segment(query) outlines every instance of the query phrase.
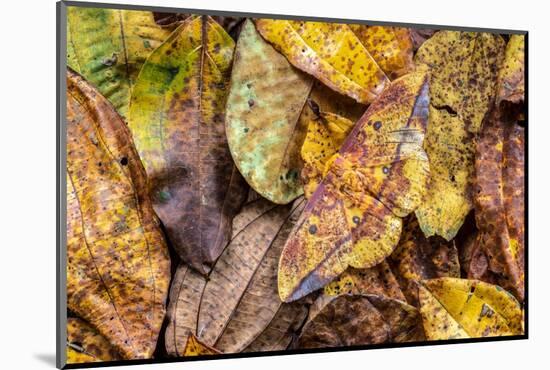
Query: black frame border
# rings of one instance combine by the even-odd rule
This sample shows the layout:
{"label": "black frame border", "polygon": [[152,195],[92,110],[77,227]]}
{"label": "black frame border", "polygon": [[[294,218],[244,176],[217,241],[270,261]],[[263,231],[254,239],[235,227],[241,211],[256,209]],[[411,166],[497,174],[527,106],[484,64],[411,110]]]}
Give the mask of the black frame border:
{"label": "black frame border", "polygon": [[[75,369],[150,364],[177,363],[196,361],[257,357],[355,351],[375,349],[400,348],[508,341],[517,340],[529,339],[528,288],[529,257],[528,250],[529,241],[528,220],[529,198],[528,193],[529,133],[529,102],[528,98],[529,84],[528,74],[529,56],[529,30],[498,29],[445,25],[379,21],[281,14],[269,14],[248,12],[154,6],[72,1],[61,0],[56,3],[56,39],[57,43],[56,64],[56,131],[57,135],[56,148],[56,199],[57,203],[56,216],[56,296],[56,367],[60,369]],[[181,357],[161,359],[141,359],[72,364],[66,364],[66,324],[67,320],[66,277],[66,129],[66,85],[65,72],[67,67],[66,52],[66,31],[67,17],[66,10],[67,6],[114,9],[150,11],[174,13],[186,13],[221,16],[236,16],[256,18],[282,19],[316,21],[335,23],[349,23],[416,28],[431,28],[442,30],[481,32],[525,35],[525,66],[524,70],[525,88],[524,104],[525,126],[524,210],[525,262],[524,335],[481,338],[457,339],[448,340],[378,344],[355,346],[332,347],[319,349],[290,349],[277,351],[238,353],[190,357]]]}

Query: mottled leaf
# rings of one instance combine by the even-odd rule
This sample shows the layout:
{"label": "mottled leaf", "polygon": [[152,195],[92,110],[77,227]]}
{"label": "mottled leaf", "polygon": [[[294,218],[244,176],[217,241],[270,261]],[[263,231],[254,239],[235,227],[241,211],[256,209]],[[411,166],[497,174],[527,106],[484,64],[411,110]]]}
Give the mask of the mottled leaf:
{"label": "mottled leaf", "polygon": [[524,129],[517,124],[501,111],[495,111],[484,126],[477,144],[476,153],[476,185],[474,194],[476,213],[476,222],[481,234],[477,240],[479,250],[486,256],[488,270],[496,275],[497,283],[507,289],[513,292],[520,301],[524,299],[524,256],[525,252],[524,239],[524,215],[525,211],[524,198],[525,185],[524,174],[524,148],[525,144]]}
{"label": "mottled leaf", "polygon": [[389,80],[365,47],[353,32],[348,25],[342,24],[300,21],[257,19],[256,24],[258,30],[266,40],[273,44],[294,66],[312,75],[334,90],[351,97],[361,103],[370,103],[380,94],[389,83]]}
{"label": "mottled leaf", "polygon": [[418,320],[418,311],[413,307],[401,301],[374,295],[356,295],[344,294],[326,299],[319,297],[322,301],[322,307],[310,312],[310,316],[302,331],[297,343],[297,348],[324,348],[397,342],[402,342],[414,339]]}
{"label": "mottled leaf", "polygon": [[414,210],[422,198],[429,175],[428,159],[422,147],[427,120],[429,100],[428,76],[425,71],[420,70],[394,81],[369,108],[348,136],[339,152],[327,163],[326,174],[323,180],[309,200],[283,251],[279,265],[278,282],[280,298],[284,301],[293,301],[322,287],[342,273],[347,267],[368,268],[378,264],[392,252],[400,238],[402,218]]}
{"label": "mottled leaf", "polygon": [[188,337],[183,354],[183,356],[199,356],[210,355],[221,354],[221,352],[215,348],[212,347],[199,340],[194,334],[190,334]]}
{"label": "mottled leaf", "polygon": [[390,257],[399,282],[408,302],[417,307],[419,306],[418,297],[418,283],[423,280],[441,277],[460,277],[460,266],[458,252],[453,242],[448,242],[439,237],[434,237],[426,238],[420,229],[417,220],[413,217],[409,217],[406,222],[400,241],[397,247]]}
{"label": "mottled leaf", "polygon": [[354,122],[333,113],[319,111],[319,110],[318,105],[314,110],[318,110],[318,116],[309,121],[306,137],[301,149],[301,156],[304,162],[301,177],[304,184],[304,194],[309,199],[321,181],[326,163],[333,155],[337,153],[345,139],[353,127]]}
{"label": "mottled leaf", "polygon": [[437,31],[438,30],[426,28],[410,28],[409,30],[411,37],[414,52],[416,52],[424,42],[433,36]]}
{"label": "mottled leaf", "polygon": [[410,32],[407,28],[384,26],[371,26],[355,24],[350,24],[349,26],[386,75],[392,80],[402,76],[410,72],[414,69],[413,54],[413,45]]}
{"label": "mottled leaf", "polygon": [[81,319],[75,318],[68,318],[67,323],[67,363],[97,362],[102,361],[113,361],[122,359],[116,350],[97,330]]}
{"label": "mottled leaf", "polygon": [[156,25],[152,13],[143,11],[99,8],[89,8],[77,6],[68,6],[67,11],[67,35],[68,65],[81,74],[97,88],[115,107],[121,115],[126,116],[132,87],[142,66],[149,54],[169,36],[170,32]]}
{"label": "mottled leaf", "polygon": [[415,212],[425,236],[439,235],[448,240],[454,238],[472,207],[472,182],[474,170],[474,140],[496,92],[498,67],[503,57],[504,42],[500,36],[487,33],[473,33],[450,31],[440,31],[422,45],[415,58],[417,64],[427,64],[431,69],[430,93],[431,97],[430,117],[425,142],[425,148],[430,160],[431,180],[425,199]]}
{"label": "mottled leaf", "polygon": [[207,273],[227,243],[230,237],[232,216],[239,210],[247,192],[243,181],[232,161],[225,135],[224,120],[224,108],[234,46],[233,40],[217,23],[207,16],[193,16],[188,18],[172,33],[170,37],[149,56],[140,73],[132,93],[129,115],[129,126],[148,175],[150,193],[155,211],[162,221],[172,245],[184,261],[201,273]]}
{"label": "mottled leaf", "polygon": [[419,286],[420,310],[422,316],[425,333],[428,340],[442,340],[462,338],[471,338],[497,336],[518,335],[523,333],[522,325],[523,319],[523,313],[519,304],[513,296],[500,287],[479,281],[453,278],[440,278],[425,281]]}
{"label": "mottled leaf", "polygon": [[302,166],[299,152],[304,139],[307,127],[307,119],[300,118],[313,81],[304,74],[295,69],[258,34],[251,20],[247,20],[239,37],[231,80],[231,87],[227,103],[226,124],[227,137],[233,158],[240,171],[252,188],[264,197],[277,204],[287,204],[304,192],[298,177]]}
{"label": "mottled leaf", "polygon": [[[274,346],[279,343],[285,347],[276,347],[271,349],[276,350],[285,349],[294,334],[292,328],[304,321],[306,313],[302,304],[282,304],[277,293],[277,263],[282,248],[304,205],[304,199],[297,199],[293,204],[278,206],[261,198],[244,206],[240,214],[235,217],[233,225],[233,238],[216,263],[207,280],[196,275],[178,271],[171,292],[171,299],[177,303],[169,307],[167,335],[166,342],[168,352],[173,355],[179,354],[189,334],[195,334],[201,341],[226,353],[241,352],[250,345],[261,348],[267,344],[254,343],[261,335],[275,337],[278,341],[268,344]],[[263,333],[269,330],[270,334]]]}
{"label": "mottled leaf", "polygon": [[524,35],[511,35],[506,48],[504,63],[500,69],[499,78],[498,102],[505,100],[514,103],[524,101],[525,90],[524,83],[525,72],[524,69],[525,52],[524,45]]}
{"label": "mottled leaf", "polygon": [[132,141],[130,134],[124,122],[104,97],[74,72],[68,70],[67,77],[67,301],[68,308],[90,323],[126,358],[150,358],[155,348],[165,311],[165,303],[170,277],[170,261],[167,247],[147,194],[145,173]]}

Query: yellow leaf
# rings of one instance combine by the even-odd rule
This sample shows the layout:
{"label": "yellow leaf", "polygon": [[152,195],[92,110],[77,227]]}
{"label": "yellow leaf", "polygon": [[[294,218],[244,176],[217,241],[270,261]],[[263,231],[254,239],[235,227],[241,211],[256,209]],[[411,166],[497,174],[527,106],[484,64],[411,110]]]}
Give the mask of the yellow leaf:
{"label": "yellow leaf", "polygon": [[525,35],[511,35],[510,39],[507,45],[504,62],[499,73],[499,81],[498,102],[505,100],[513,103],[517,103],[524,100],[524,61],[525,57],[524,42]]}
{"label": "yellow leaf", "polygon": [[520,305],[513,296],[500,287],[476,280],[470,280],[454,278],[440,278],[429,280],[424,280],[419,288],[420,310],[422,317],[427,340],[440,340],[462,338],[471,338],[497,336],[519,335],[523,333],[523,314]]}
{"label": "yellow leaf", "polygon": [[311,196],[322,179],[324,170],[327,160],[335,154],[353,127],[353,122],[345,118],[335,114],[326,112],[320,112],[318,118],[310,120],[305,140],[301,150],[301,154],[304,164],[301,175],[304,186],[304,193],[307,198]]}
{"label": "yellow leaf", "polygon": [[75,318],[68,318],[67,325],[67,363],[74,363],[104,361],[113,361],[122,359],[116,350],[97,330],[81,319]]}
{"label": "yellow leaf", "polygon": [[157,47],[169,36],[170,32],[156,24],[151,12],[143,11],[97,8],[89,8],[78,6],[68,6],[67,11],[67,37],[68,65],[97,87],[100,92],[112,103],[121,115],[126,116],[131,91],[141,67],[150,53]]}
{"label": "yellow leaf", "polygon": [[210,355],[221,354],[221,352],[214,348],[200,341],[194,334],[190,334],[187,341],[183,354],[183,356],[201,356]]}
{"label": "yellow leaf", "polygon": [[430,111],[428,129],[425,142],[425,149],[430,160],[431,172],[431,181],[424,200],[416,212],[421,228],[426,236],[440,235],[449,240],[454,237],[463,223],[466,216],[473,206],[471,194],[472,181],[474,170],[474,139],[496,93],[498,67],[503,57],[504,43],[501,36],[493,34],[450,31],[441,31],[422,44],[415,57],[416,64],[426,64],[431,70],[430,91]]}
{"label": "yellow leaf", "polygon": [[428,158],[422,147],[428,115],[428,76],[425,70],[419,70],[393,82],[369,108],[347,137],[340,150],[327,163],[326,174],[309,201],[285,245],[279,264],[278,279],[279,295],[283,301],[294,301],[322,287],[342,273],[347,267],[368,268],[379,263],[391,253],[398,242],[401,231],[401,218],[415,210],[423,197],[429,174]]}
{"label": "yellow leaf", "polygon": [[296,67],[314,76],[334,90],[351,97],[361,103],[370,103],[380,94],[389,83],[389,79],[387,77],[348,25],[342,24],[316,22],[258,19],[256,25],[259,32],[268,41]]}
{"label": "yellow leaf", "polygon": [[355,24],[348,25],[353,31],[380,67],[391,80],[395,79],[410,72],[414,69],[413,54],[413,45],[409,29],[400,27],[380,26],[371,26]]}

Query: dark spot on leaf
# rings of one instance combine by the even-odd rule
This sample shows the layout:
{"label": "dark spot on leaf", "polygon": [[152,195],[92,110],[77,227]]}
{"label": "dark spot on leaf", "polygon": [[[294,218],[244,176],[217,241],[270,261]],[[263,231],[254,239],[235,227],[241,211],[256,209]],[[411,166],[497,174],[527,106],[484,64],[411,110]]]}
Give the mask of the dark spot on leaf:
{"label": "dark spot on leaf", "polygon": [[379,121],[375,121],[373,126],[375,130],[379,130],[382,125],[383,124]]}
{"label": "dark spot on leaf", "polygon": [[128,159],[127,157],[123,157],[120,159],[120,163],[122,166],[126,166],[128,163]]}
{"label": "dark spot on leaf", "polygon": [[316,234],[317,230],[317,226],[314,224],[310,226],[309,229],[309,233],[313,235]]}
{"label": "dark spot on leaf", "polygon": [[359,224],[360,220],[361,219],[357,216],[353,216],[353,219],[352,219],[355,224]]}

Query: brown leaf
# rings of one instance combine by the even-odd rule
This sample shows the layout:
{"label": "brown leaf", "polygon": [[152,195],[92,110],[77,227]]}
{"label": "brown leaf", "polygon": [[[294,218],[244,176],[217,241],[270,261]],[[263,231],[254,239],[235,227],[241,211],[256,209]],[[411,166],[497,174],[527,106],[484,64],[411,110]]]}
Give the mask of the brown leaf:
{"label": "brown leaf", "polygon": [[[291,205],[279,206],[261,198],[244,206],[240,214],[233,221],[233,238],[216,263],[207,280],[196,275],[178,271],[171,291],[166,342],[168,353],[174,355],[178,354],[190,333],[195,334],[201,341],[226,353],[242,352],[251,344],[254,351],[268,345],[273,350],[285,349],[293,335],[293,328],[302,323],[306,315],[303,304],[297,303],[292,305],[284,304],[280,301],[277,292],[277,266],[280,253],[286,239],[304,205],[303,199],[298,199]],[[276,338],[275,342],[267,343],[265,338]],[[178,269],[186,270],[185,266]]]}
{"label": "brown leaf", "polygon": [[476,211],[476,220],[480,233],[478,240],[480,250],[487,256],[488,268],[492,273],[496,274],[496,280],[502,287],[513,292],[521,302],[524,297],[524,190],[525,185],[524,176],[524,129],[518,125],[509,117],[514,116],[496,108],[483,128],[476,147],[476,185],[474,196]]}
{"label": "brown leaf", "polygon": [[67,300],[68,308],[90,323],[126,358],[150,358],[155,348],[165,311],[165,303],[170,277],[170,260],[167,248],[156,217],[147,194],[145,173],[126,125],[107,100],[80,76],[69,70],[67,74],[67,196]]}
{"label": "brown leaf", "polygon": [[397,247],[390,257],[399,282],[406,297],[408,303],[419,308],[418,295],[418,283],[422,280],[440,277],[460,277],[460,265],[457,250],[455,246],[454,241],[448,242],[442,238],[437,236],[426,238],[421,230],[415,217],[408,218],[401,236],[401,239]]}
{"label": "brown leaf", "polygon": [[424,42],[434,35],[437,31],[438,30],[426,28],[410,28],[409,31],[410,32],[413,46],[413,50],[416,52]]}

